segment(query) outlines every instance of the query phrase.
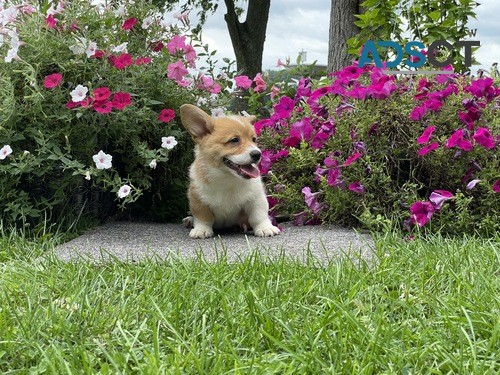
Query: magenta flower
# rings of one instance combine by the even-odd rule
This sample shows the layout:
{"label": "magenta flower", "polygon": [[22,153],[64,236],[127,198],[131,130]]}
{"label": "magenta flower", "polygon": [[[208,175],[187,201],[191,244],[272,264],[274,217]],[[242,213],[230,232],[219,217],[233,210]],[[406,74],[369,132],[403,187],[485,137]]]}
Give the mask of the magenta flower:
{"label": "magenta flower", "polygon": [[45,20],[46,26],[51,29],[57,28],[56,27],[58,20],[54,18],[54,16],[55,15],[51,14],[47,16]]}
{"label": "magenta flower", "polygon": [[418,155],[421,156],[423,156],[439,147],[439,143],[438,142],[434,142],[422,148],[418,151]]}
{"label": "magenta flower", "polygon": [[307,208],[312,211],[315,216],[318,214],[325,205],[324,203],[319,203],[318,201],[318,197],[321,193],[320,192],[312,193],[310,187],[305,186],[302,190],[301,190],[304,195],[304,198]]}
{"label": "magenta flower", "polygon": [[435,130],[435,127],[433,126],[428,126],[424,131],[421,136],[417,138],[417,143],[420,144],[424,144],[428,143],[430,138]]}
{"label": "magenta flower", "polygon": [[314,129],[310,123],[310,117],[306,117],[296,122],[291,125],[290,133],[289,137],[282,140],[282,144],[289,147],[295,147],[300,144],[301,141],[308,141],[311,139],[312,133]]}
{"label": "magenta flower", "polygon": [[138,22],[137,19],[132,17],[124,21],[124,22],[122,25],[122,30],[131,30],[137,23]]}
{"label": "magenta flower", "polygon": [[249,89],[250,88],[252,84],[252,80],[248,78],[249,77],[245,75],[235,76],[234,78],[236,85],[237,88],[245,89]]}
{"label": "magenta flower", "polygon": [[58,86],[59,86],[62,81],[62,75],[59,73],[54,73],[45,77],[44,82],[44,87],[48,89],[52,89]]}
{"label": "magenta flower", "polygon": [[472,137],[476,142],[484,148],[489,150],[495,147],[495,141],[493,137],[488,129],[483,127],[479,127],[476,131]]}
{"label": "magenta flower", "polygon": [[170,63],[167,68],[167,77],[174,80],[178,82],[182,82],[184,77],[188,74],[188,70],[186,69],[182,60],[178,60],[178,61],[174,63]]}
{"label": "magenta flower", "polygon": [[348,166],[353,163],[360,157],[363,155],[359,152],[355,152],[355,153],[351,155],[351,156],[347,158],[344,164],[344,167]]}
{"label": "magenta flower", "polygon": [[459,129],[454,132],[446,142],[444,147],[450,148],[457,147],[465,151],[471,151],[473,148],[473,144],[469,141],[464,138],[464,133],[463,129]]}
{"label": "magenta flower", "polygon": [[287,96],[282,96],[279,101],[274,107],[274,111],[273,118],[275,119],[279,118],[280,119],[288,119],[290,116],[295,106],[295,104],[293,100]]}
{"label": "magenta flower", "polygon": [[107,87],[99,87],[101,88],[97,88],[93,91],[94,97],[94,99],[97,101],[104,101],[108,99],[110,97],[111,93],[110,89]]}
{"label": "magenta flower", "polygon": [[113,107],[114,108],[120,110],[121,110],[128,106],[132,104],[131,97],[130,93],[124,92],[118,92],[113,95],[112,103]]}
{"label": "magenta flower", "polygon": [[416,121],[420,120],[424,117],[427,112],[426,106],[420,105],[414,108],[410,114],[410,119]]}
{"label": "magenta flower", "polygon": [[158,121],[160,122],[167,123],[174,119],[175,117],[175,111],[172,109],[164,109],[159,113],[158,117]]}
{"label": "magenta flower", "polygon": [[500,180],[496,180],[493,184],[492,186],[492,190],[496,193],[500,193]]}
{"label": "magenta flower", "polygon": [[423,201],[414,202],[410,208],[411,216],[411,223],[416,224],[420,227],[424,226],[431,218],[435,210],[431,202]]}
{"label": "magenta flower", "polygon": [[253,81],[255,82],[256,86],[254,90],[254,91],[258,93],[263,91],[267,88],[267,84],[266,83],[262,77],[261,73],[259,73],[254,77]]}
{"label": "magenta flower", "polygon": [[358,194],[364,194],[364,186],[358,181],[351,183],[348,185],[348,189]]}
{"label": "magenta flower", "polygon": [[433,203],[436,210],[439,211],[445,201],[449,200],[454,198],[454,195],[450,192],[446,190],[436,190],[431,193],[429,200]]}

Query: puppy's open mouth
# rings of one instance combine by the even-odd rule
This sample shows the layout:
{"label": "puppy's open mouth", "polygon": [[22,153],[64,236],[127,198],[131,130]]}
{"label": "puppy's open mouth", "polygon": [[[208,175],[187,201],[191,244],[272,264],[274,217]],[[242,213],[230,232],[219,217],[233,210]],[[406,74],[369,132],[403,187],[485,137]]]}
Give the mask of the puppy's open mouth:
{"label": "puppy's open mouth", "polygon": [[234,171],[240,176],[247,179],[260,177],[260,174],[259,169],[253,164],[243,165],[239,165],[226,158],[223,159],[224,164]]}

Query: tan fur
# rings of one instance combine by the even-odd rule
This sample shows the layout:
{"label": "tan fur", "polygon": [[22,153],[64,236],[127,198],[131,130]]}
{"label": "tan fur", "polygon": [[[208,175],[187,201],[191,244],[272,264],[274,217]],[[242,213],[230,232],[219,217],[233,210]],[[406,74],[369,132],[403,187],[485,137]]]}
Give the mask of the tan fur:
{"label": "tan fur", "polygon": [[[225,157],[238,165],[255,165],[251,159],[250,152],[260,152],[255,143],[255,134],[252,122],[256,117],[231,116],[213,118],[195,106],[187,104],[182,106],[180,111],[182,123],[191,135],[196,143],[195,152],[195,160],[190,168],[190,185],[188,193],[192,218],[188,217],[183,222],[188,226],[192,226],[189,237],[198,238],[205,238],[213,236],[213,229],[231,228],[235,226],[245,229],[250,225],[257,236],[272,236],[279,233],[279,229],[271,224],[268,215],[268,205],[263,186],[260,176],[255,178],[245,178],[227,166],[223,161]],[[230,142],[235,138],[239,139],[238,143]]]}

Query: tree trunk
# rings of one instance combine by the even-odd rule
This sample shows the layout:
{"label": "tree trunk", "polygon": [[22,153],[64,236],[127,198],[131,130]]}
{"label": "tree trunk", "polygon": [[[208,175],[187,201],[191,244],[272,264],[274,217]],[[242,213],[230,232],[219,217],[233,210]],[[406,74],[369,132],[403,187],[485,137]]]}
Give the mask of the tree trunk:
{"label": "tree trunk", "polygon": [[328,68],[328,72],[335,72],[352,63],[353,58],[347,54],[347,43],[348,39],[358,34],[360,30],[354,23],[356,20],[355,14],[360,14],[359,0],[331,0],[330,24],[329,33]]}
{"label": "tree trunk", "polygon": [[225,18],[236,58],[237,68],[239,72],[252,78],[258,73],[262,71],[262,64],[263,52],[270,7],[270,0],[248,0],[247,16],[245,22],[241,23],[235,11],[235,0],[225,0],[227,11]]}

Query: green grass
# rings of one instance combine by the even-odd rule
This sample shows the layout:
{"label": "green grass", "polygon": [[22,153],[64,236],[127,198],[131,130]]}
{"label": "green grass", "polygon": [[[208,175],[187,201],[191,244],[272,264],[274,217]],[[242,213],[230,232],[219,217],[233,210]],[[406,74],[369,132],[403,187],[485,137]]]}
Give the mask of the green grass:
{"label": "green grass", "polygon": [[206,263],[201,256],[196,260],[173,259],[162,262],[153,260],[132,264],[119,263],[93,264],[87,262],[64,263],[51,257],[37,257],[52,248],[53,241],[33,242],[14,235],[0,239],[0,373],[95,374],[336,374],[499,374],[500,368],[500,237],[488,240],[472,238],[450,240],[436,237],[405,242],[392,235],[377,239],[377,262],[371,265],[347,260],[333,262],[325,267],[298,264],[283,257],[270,262],[255,254],[239,263],[228,263],[222,255],[215,263]]}

